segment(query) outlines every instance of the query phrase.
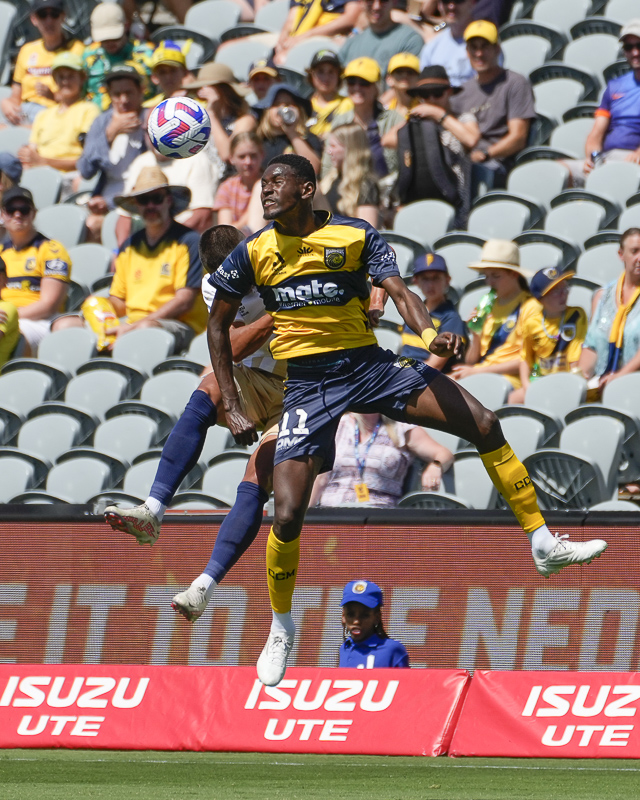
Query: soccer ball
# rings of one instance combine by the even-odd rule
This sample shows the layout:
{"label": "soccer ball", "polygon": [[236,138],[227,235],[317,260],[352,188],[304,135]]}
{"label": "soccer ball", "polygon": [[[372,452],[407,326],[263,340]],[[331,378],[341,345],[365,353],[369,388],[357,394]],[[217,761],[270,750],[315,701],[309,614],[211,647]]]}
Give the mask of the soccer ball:
{"label": "soccer ball", "polygon": [[155,149],[163,155],[172,158],[186,158],[197,154],[204,148],[208,141],[211,130],[211,123],[206,109],[196,101],[188,97],[167,98],[153,109],[149,117],[148,126],[148,131],[151,142]]}

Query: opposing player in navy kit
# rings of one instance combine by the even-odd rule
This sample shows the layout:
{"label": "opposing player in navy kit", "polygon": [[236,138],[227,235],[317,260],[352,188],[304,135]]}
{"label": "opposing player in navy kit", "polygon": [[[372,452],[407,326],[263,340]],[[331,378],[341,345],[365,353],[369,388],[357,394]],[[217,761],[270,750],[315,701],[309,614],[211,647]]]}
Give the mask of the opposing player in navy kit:
{"label": "opposing player in navy kit", "polygon": [[339,666],[355,668],[381,668],[385,667],[398,668],[409,667],[409,658],[406,649],[402,643],[389,637],[384,628],[381,613],[383,602],[383,593],[379,586],[371,581],[355,580],[348,583],[343,590],[342,603],[342,621],[345,639],[340,649]]}
{"label": "opposing player in navy kit", "polygon": [[461,352],[461,337],[448,332],[437,334],[424,304],[402,282],[393,252],[373,227],[360,220],[312,210],[317,178],[309,161],[295,153],[272,158],[262,178],[262,202],[265,219],[273,221],[237,247],[209,279],[217,290],[208,325],[211,359],[225,402],[226,419],[237,444],[248,445],[257,439],[254,423],[243,412],[233,378],[229,330],[243,296],[255,285],[275,323],[275,337],[270,348],[275,359],[288,359],[284,404],[274,462],[275,517],[267,545],[267,578],[273,614],[271,632],[258,662],[258,678],[266,685],[275,685],[283,678],[296,631],[290,611],[298,567],[301,530],[315,476],[333,465],[335,431],[343,412],[381,413],[393,419],[447,431],[475,444],[490,476],[530,538],[535,566],[545,577],[570,564],[589,562],[603,552],[607,543],[601,540],[577,543],[551,535],[540,512],[530,477],[504,438],[498,418],[455,382],[427,365],[380,348],[369,325],[367,275],[390,295],[408,326],[420,337],[431,353],[445,357]]}

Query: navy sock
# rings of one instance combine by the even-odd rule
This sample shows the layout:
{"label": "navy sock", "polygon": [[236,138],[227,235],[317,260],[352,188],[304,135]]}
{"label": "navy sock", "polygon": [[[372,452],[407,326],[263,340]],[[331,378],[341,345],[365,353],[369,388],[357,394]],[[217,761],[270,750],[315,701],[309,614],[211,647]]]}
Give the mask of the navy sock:
{"label": "navy sock", "polygon": [[236,501],[234,505],[227,515],[220,528],[215,543],[211,558],[203,572],[211,577],[218,583],[251,545],[256,537],[262,523],[264,506],[268,500],[268,494],[263,488],[251,482],[243,481],[238,485]]}
{"label": "navy sock", "polygon": [[149,495],[167,507],[184,478],[196,464],[201,453],[208,429],[217,423],[217,409],[205,391],[195,390],[189,400],[182,414],[165,443],[154,481]]}

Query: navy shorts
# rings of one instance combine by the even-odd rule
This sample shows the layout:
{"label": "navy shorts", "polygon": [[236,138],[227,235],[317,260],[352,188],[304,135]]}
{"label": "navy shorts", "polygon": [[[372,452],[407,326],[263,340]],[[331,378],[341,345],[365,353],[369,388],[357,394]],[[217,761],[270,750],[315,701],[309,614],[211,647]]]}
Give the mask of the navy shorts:
{"label": "navy shorts", "polygon": [[414,391],[424,389],[440,372],[419,361],[397,355],[376,345],[288,360],[288,376],[285,382],[283,415],[280,422],[274,464],[302,456],[317,456],[323,459],[322,473],[332,468],[335,455],[334,439],[341,416],[347,411],[362,413],[378,412],[398,421],[406,421],[405,409],[409,398]]}

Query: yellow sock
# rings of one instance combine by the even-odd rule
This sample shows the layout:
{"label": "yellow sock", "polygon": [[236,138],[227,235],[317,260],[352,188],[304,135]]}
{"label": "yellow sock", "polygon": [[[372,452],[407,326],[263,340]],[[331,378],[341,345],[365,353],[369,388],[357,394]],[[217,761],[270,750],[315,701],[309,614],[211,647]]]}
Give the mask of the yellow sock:
{"label": "yellow sock", "polygon": [[287,613],[291,611],[292,598],[295,587],[300,551],[300,537],[290,542],[282,542],[276,536],[272,528],[268,537],[266,554],[267,578],[270,600],[273,611],[280,613]]}
{"label": "yellow sock", "polygon": [[534,487],[525,467],[515,455],[510,445],[507,443],[498,450],[480,455],[483,463],[492,481],[509,505],[521,526],[526,533],[531,533],[546,524],[538,506]]}

